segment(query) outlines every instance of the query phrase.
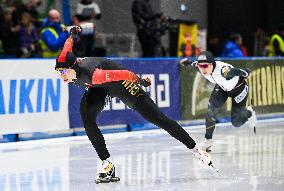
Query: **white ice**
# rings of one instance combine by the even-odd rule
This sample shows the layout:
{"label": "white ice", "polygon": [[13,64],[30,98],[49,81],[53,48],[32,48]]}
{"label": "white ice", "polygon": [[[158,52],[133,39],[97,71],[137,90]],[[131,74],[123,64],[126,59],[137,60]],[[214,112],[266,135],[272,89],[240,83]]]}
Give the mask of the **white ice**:
{"label": "white ice", "polygon": [[[248,127],[235,128],[221,127],[216,129],[214,136],[214,145],[212,153],[212,160],[221,173],[217,173],[211,169],[203,166],[198,162],[184,145],[172,138],[162,130],[155,130],[139,132],[108,134],[104,135],[109,150],[117,170],[117,175],[121,177],[121,182],[97,185],[94,181],[100,161],[86,136],[53,139],[0,144],[0,191],[102,191],[132,191],[164,190],[185,191],[191,190],[200,191],[222,190],[227,191],[245,191],[249,190],[276,191],[284,191],[284,119],[261,121],[258,125],[256,136]],[[187,127],[186,129],[195,140],[202,142],[204,135],[204,127],[195,128]]]}

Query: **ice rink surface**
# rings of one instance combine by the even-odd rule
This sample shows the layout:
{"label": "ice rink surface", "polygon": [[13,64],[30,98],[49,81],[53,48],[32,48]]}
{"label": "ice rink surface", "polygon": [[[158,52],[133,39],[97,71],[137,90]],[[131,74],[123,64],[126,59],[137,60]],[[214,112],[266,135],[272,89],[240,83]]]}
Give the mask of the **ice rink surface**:
{"label": "ice rink surface", "polygon": [[[94,150],[86,136],[34,141],[30,141],[19,143],[0,144],[0,191],[114,191],[118,190],[125,191],[144,191],[163,190],[186,191],[192,190],[197,191],[245,191],[249,190],[278,191],[284,191],[284,119],[277,120],[263,121],[258,124],[257,134],[255,136],[252,130],[245,127],[237,128],[229,128],[225,126],[216,129],[214,137],[214,147],[212,153],[212,160],[221,173],[217,173],[212,169],[202,166],[183,145],[161,130],[156,130],[140,132],[109,134],[105,135],[106,141],[118,174],[122,182],[96,185],[94,182],[97,170],[97,166],[101,164]],[[203,141],[204,128],[195,128],[190,127],[185,128],[195,140]]]}

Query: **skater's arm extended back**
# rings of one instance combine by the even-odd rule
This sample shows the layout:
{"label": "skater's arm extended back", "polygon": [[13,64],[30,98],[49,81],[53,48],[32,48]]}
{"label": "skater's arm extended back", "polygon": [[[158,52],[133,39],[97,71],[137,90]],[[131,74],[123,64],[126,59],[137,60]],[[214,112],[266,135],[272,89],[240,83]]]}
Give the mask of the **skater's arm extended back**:
{"label": "skater's arm extended back", "polygon": [[96,85],[97,84],[101,84],[109,82],[125,80],[127,80],[131,82],[136,82],[138,83],[140,78],[137,75],[130,71],[126,70],[104,70],[97,68],[96,68],[92,76],[92,84]]}
{"label": "skater's arm extended back", "polygon": [[225,66],[221,69],[221,73],[224,78],[232,78],[236,76],[240,76],[246,78],[248,77],[250,73],[250,69],[246,68],[244,69],[234,68],[229,66]]}
{"label": "skater's arm extended back", "polygon": [[59,63],[60,62],[64,62],[65,60],[65,58],[68,52],[72,52],[72,48],[74,41],[74,39],[70,37],[65,41],[65,43],[63,49],[60,54],[58,58]]}
{"label": "skater's arm extended back", "polygon": [[126,80],[132,82],[141,84],[142,86],[146,87],[151,85],[151,81],[147,78],[146,79],[142,79],[139,77],[134,73],[128,70],[104,70],[97,68],[96,68],[92,76],[92,83],[93,85],[97,85],[110,82]]}
{"label": "skater's arm extended back", "polygon": [[68,52],[72,52],[73,42],[74,44],[75,39],[80,32],[81,32],[81,28],[78,26],[74,26],[76,27],[72,27],[70,31],[70,35],[68,39],[65,41],[64,46],[58,58],[59,63],[60,62],[64,62],[67,54]]}
{"label": "skater's arm extended back", "polygon": [[197,66],[197,62],[192,60],[188,58],[184,58],[180,60],[179,63],[181,65],[186,67],[189,66],[196,67]]}

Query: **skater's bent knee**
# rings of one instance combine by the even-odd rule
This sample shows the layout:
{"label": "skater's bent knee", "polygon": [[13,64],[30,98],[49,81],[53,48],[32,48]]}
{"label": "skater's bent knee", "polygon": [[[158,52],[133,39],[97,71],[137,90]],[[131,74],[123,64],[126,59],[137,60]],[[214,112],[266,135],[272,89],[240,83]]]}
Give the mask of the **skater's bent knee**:
{"label": "skater's bent knee", "polygon": [[244,123],[238,120],[232,120],[232,125],[235,127],[239,127],[243,125]]}
{"label": "skater's bent knee", "polygon": [[206,117],[207,119],[212,121],[216,121],[216,112],[212,110],[208,110]]}

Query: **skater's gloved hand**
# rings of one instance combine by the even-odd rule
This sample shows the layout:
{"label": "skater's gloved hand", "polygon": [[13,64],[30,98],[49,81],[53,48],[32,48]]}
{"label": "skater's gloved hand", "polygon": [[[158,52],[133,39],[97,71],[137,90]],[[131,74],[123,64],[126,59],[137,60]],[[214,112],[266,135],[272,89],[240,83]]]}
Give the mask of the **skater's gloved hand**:
{"label": "skater's gloved hand", "polygon": [[191,66],[196,66],[197,62],[194,62],[188,59],[188,58],[184,58],[180,60],[179,63],[181,66],[186,66],[184,67]]}
{"label": "skater's gloved hand", "polygon": [[81,33],[82,29],[80,26],[75,26],[70,29],[70,34],[71,38],[75,39],[77,36],[77,35]]}
{"label": "skater's gloved hand", "polygon": [[248,78],[251,72],[252,71],[248,68],[244,68],[246,69],[242,69],[243,71],[241,76],[245,78]]}
{"label": "skater's gloved hand", "polygon": [[151,85],[151,80],[148,78],[144,79],[141,79],[139,83],[141,83],[139,84],[145,87],[147,87]]}
{"label": "skater's gloved hand", "polygon": [[184,58],[180,60],[179,63],[181,66],[186,66],[190,63],[188,63],[188,59],[186,58]]}

